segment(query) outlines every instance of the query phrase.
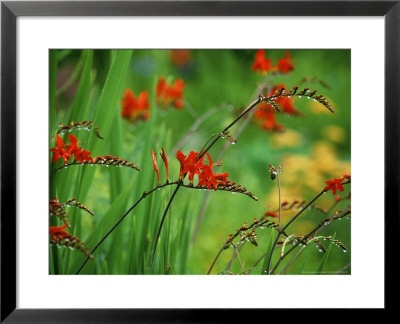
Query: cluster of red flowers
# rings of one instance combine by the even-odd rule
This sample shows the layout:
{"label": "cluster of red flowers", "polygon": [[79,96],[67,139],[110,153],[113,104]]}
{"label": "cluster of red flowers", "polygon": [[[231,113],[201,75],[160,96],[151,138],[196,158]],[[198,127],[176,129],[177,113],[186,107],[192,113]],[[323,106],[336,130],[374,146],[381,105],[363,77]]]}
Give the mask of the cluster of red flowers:
{"label": "cluster of red flowers", "polygon": [[254,63],[253,61],[252,69],[256,72],[260,71],[263,75],[269,72],[279,72],[285,74],[289,73],[290,71],[294,69],[294,65],[291,59],[290,52],[286,51],[285,58],[278,59],[278,62],[276,66],[272,66],[272,60],[265,57],[265,50],[258,50],[256,53]]}
{"label": "cluster of red flowers", "polygon": [[82,163],[91,161],[90,162],[94,163],[94,159],[89,155],[92,153],[86,150],[82,150],[78,144],[77,138],[74,135],[68,134],[69,139],[71,144],[65,144],[62,138],[58,134],[56,140],[56,148],[51,148],[52,153],[53,151],[52,162],[58,161],[61,157],[66,165],[73,155],[75,160]]}
{"label": "cluster of red flowers", "polygon": [[168,84],[164,77],[160,77],[157,85],[156,94],[156,100],[158,105],[163,108],[167,108],[168,106],[173,105],[177,109],[182,109],[184,105],[183,98],[183,89],[185,85],[182,79],[176,79],[172,85]]}
{"label": "cluster of red flowers", "polygon": [[[351,176],[347,174],[344,174],[341,178],[337,179],[336,178],[326,181],[326,186],[324,189],[326,192],[330,190],[331,190],[334,196],[336,194],[336,190],[338,190],[341,192],[345,191],[343,186],[342,183],[346,178],[349,182],[351,180]],[[335,197],[335,201],[336,199],[338,197]]]}
{"label": "cluster of red flowers", "polygon": [[180,174],[179,176],[182,181],[188,173],[188,178],[191,184],[193,184],[194,176],[198,174],[199,181],[197,187],[205,186],[209,189],[213,188],[216,190],[218,185],[226,185],[231,181],[227,178],[229,173],[221,173],[215,174],[212,169],[212,166],[219,164],[217,163],[213,163],[211,157],[207,152],[206,154],[210,164],[203,164],[204,156],[199,159],[197,158],[199,153],[192,151],[186,156],[179,150],[176,155],[176,156],[180,163]]}
{"label": "cluster of red flowers", "polygon": [[[209,163],[210,164],[203,164],[204,156],[199,159],[198,158],[199,153],[192,151],[186,156],[178,149],[176,156],[180,163],[180,169],[179,178],[183,181],[187,173],[189,181],[192,186],[194,181],[194,176],[197,175],[199,179],[197,186],[200,187],[205,186],[209,189],[217,189],[218,185],[226,185],[231,182],[227,178],[229,173],[221,173],[215,174],[212,169],[212,167],[220,163],[213,163],[212,159],[208,153],[206,153]],[[156,160],[156,155],[153,150],[151,150],[153,163],[153,166],[157,175],[158,182],[160,183],[160,178],[159,171]],[[162,153],[160,154],[164,163],[166,170],[167,180],[168,182],[168,161],[164,150],[162,147]]]}
{"label": "cluster of red flowers", "polygon": [[121,112],[121,117],[128,119],[131,123],[135,122],[139,120],[143,120],[144,121],[148,119],[150,115],[150,107],[148,95],[147,91],[142,91],[137,98],[130,89],[126,89],[124,96],[121,102],[122,107]]}
{"label": "cluster of red flowers", "polygon": [[[149,96],[147,91],[142,91],[137,98],[131,89],[126,89],[122,100],[121,101],[121,116],[133,123],[140,120],[145,121],[150,117],[150,109]],[[172,85],[168,84],[164,77],[160,77],[156,90],[156,101],[159,106],[166,109],[168,106],[172,105],[177,109],[182,109],[184,105],[183,98],[183,89],[185,85],[182,79],[176,79]]]}
{"label": "cluster of red flowers", "polygon": [[[269,131],[283,131],[285,127],[277,122],[276,114],[276,110],[270,105],[262,101],[257,107],[254,116],[256,120],[260,125],[262,129]],[[293,99],[285,96],[273,100],[282,109],[283,113],[290,115],[302,115],[293,105]],[[267,94],[267,96],[272,96],[278,89],[286,88],[284,84],[279,84],[271,89],[270,93]]]}
{"label": "cluster of red flowers", "polygon": [[62,226],[50,226],[49,230],[51,238],[54,241],[59,241],[63,239],[67,238],[71,236],[72,235],[64,230],[67,226],[68,225],[64,225]]}
{"label": "cluster of red flowers", "polygon": [[91,259],[93,259],[93,257],[83,244],[85,243],[78,238],[79,237],[74,236],[66,231],[65,230],[65,229],[67,225],[62,225],[64,226],[51,226],[49,227],[50,243],[55,244],[62,246],[67,246],[81,251],[85,254]]}

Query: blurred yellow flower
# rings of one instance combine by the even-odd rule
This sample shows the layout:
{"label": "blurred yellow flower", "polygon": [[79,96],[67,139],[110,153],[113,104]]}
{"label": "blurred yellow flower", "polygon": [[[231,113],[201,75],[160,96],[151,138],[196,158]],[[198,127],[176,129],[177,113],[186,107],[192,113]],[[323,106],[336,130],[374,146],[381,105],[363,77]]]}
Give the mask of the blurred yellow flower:
{"label": "blurred yellow flower", "polygon": [[284,132],[275,133],[270,137],[270,141],[269,142],[271,147],[277,148],[294,147],[301,145],[303,141],[303,139],[302,135],[298,132],[292,130],[288,130]]}
{"label": "blurred yellow flower", "polygon": [[341,127],[334,125],[327,125],[323,130],[323,136],[324,136],[329,140],[333,142],[340,143],[341,143],[344,141],[345,137],[345,131]]}
{"label": "blurred yellow flower", "polygon": [[[350,175],[351,167],[350,161],[341,161],[338,157],[334,145],[328,142],[320,141],[313,145],[310,155],[294,154],[289,154],[283,157],[282,161],[283,167],[283,171],[280,176],[281,184],[281,196],[282,202],[286,201],[290,202],[296,199],[301,200],[304,195],[315,194],[319,192],[323,189],[326,180],[336,177],[339,177],[346,173]],[[277,188],[270,191],[265,201],[271,206],[271,211],[279,207]]]}

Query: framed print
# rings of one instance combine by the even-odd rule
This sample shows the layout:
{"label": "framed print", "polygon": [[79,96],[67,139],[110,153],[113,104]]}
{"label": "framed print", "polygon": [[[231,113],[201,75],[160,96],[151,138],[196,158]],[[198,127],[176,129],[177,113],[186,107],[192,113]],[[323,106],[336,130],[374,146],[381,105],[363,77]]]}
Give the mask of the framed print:
{"label": "framed print", "polygon": [[[216,1],[34,2],[6,1],[2,2],[1,205],[1,320],[7,322],[49,321],[53,322],[210,321],[209,309],[214,309],[213,321],[225,321],[246,308],[259,313],[268,308],[389,308],[391,304],[385,284],[391,277],[388,261],[396,253],[389,239],[399,230],[387,215],[397,215],[399,138],[399,1]],[[282,298],[290,291],[302,291],[306,298]],[[315,298],[328,291],[326,299]]]}

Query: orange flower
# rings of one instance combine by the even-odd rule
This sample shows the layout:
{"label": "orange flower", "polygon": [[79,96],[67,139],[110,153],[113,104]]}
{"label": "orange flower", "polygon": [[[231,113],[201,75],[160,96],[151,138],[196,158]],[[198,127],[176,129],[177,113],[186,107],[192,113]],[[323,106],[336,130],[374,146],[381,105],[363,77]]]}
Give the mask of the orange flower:
{"label": "orange flower", "polygon": [[260,71],[263,75],[272,70],[273,68],[272,64],[270,59],[265,58],[265,51],[263,50],[258,50],[256,53],[254,63],[253,61],[252,69],[256,72]]}
{"label": "orange flower", "polygon": [[203,162],[204,157],[203,157],[198,160],[197,159],[198,153],[193,151],[190,152],[188,156],[185,156],[180,150],[176,152],[176,156],[180,163],[180,174],[179,176],[181,180],[183,180],[185,176],[186,173],[189,173],[189,179],[190,183],[193,183],[194,175],[199,175],[200,171],[203,166],[202,162]]}
{"label": "orange flower", "polygon": [[173,85],[168,84],[164,77],[160,77],[157,86],[156,92],[156,96],[157,104],[164,108],[169,107],[167,106],[173,105],[177,109],[182,109],[184,105],[183,98],[184,97],[183,93],[183,89],[185,85],[182,79],[176,79]]}
{"label": "orange flower", "polygon": [[228,177],[228,173],[224,173],[214,174],[212,169],[213,163],[210,155],[207,152],[207,156],[209,160],[209,165],[204,165],[201,169],[201,173],[199,176],[199,181],[198,186],[205,186],[209,189],[213,188],[213,189],[217,190],[217,186],[220,185],[226,185],[230,180],[226,178]]}
{"label": "orange flower", "polygon": [[336,193],[336,190],[338,190],[341,192],[345,191],[344,190],[344,188],[342,184],[341,184],[344,179],[342,178],[338,179],[334,178],[335,179],[329,180],[325,182],[327,185],[324,190],[327,192],[327,191],[332,190],[333,195],[337,194]]}
{"label": "orange flower", "polygon": [[69,233],[64,230],[67,226],[68,225],[64,225],[62,226],[58,226],[50,227],[49,230],[50,235],[53,240],[56,241],[72,236]]}
{"label": "orange flower", "polygon": [[176,65],[181,67],[186,65],[191,62],[191,54],[190,50],[180,49],[174,49],[176,50],[171,50],[170,55],[171,61]]}
{"label": "orange flower", "polygon": [[148,94],[145,90],[140,93],[137,99],[130,89],[126,89],[123,99],[121,101],[122,108],[121,111],[121,116],[126,119],[128,119],[131,123],[135,122],[139,120],[143,120],[144,121],[148,119],[150,115],[150,107]]}
{"label": "orange flower", "polygon": [[294,69],[294,65],[291,59],[289,50],[288,52],[287,50],[286,53],[285,58],[279,59],[278,61],[277,68],[279,72],[286,74],[290,72],[290,71]]}
{"label": "orange flower", "polygon": [[279,124],[276,119],[276,112],[274,108],[264,102],[263,102],[258,105],[258,106],[254,114],[254,118],[260,123],[261,128],[267,131],[283,131],[284,129],[283,125]]}
{"label": "orange flower", "polygon": [[83,164],[84,162],[88,162],[95,163],[94,159],[89,155],[92,153],[86,150],[78,150],[74,155],[75,159],[77,162],[81,162]]}
{"label": "orange flower", "polygon": [[78,144],[77,138],[71,134],[67,134],[70,140],[70,144],[64,144],[62,139],[57,134],[56,149],[51,149],[52,152],[54,152],[52,160],[55,163],[60,157],[64,159],[65,164],[67,164],[72,154],[76,161],[81,163],[88,162],[95,163],[94,159],[89,155],[92,153],[86,150],[82,150]]}
{"label": "orange flower", "polygon": [[153,166],[157,175],[159,185],[161,183],[160,178],[159,171],[156,160],[156,156],[152,148],[151,150],[152,156]]}
{"label": "orange flower", "polygon": [[57,161],[57,160],[61,158],[63,159],[65,164],[67,164],[69,159],[70,159],[71,154],[66,150],[65,151],[63,139],[58,135],[57,134],[56,143],[56,148],[52,148],[51,151],[53,152],[52,161],[53,163]]}
{"label": "orange flower", "polygon": [[71,144],[70,145],[66,145],[66,148],[69,154],[75,154],[79,153],[80,149],[77,138],[73,135],[72,134],[68,134],[69,139]]}

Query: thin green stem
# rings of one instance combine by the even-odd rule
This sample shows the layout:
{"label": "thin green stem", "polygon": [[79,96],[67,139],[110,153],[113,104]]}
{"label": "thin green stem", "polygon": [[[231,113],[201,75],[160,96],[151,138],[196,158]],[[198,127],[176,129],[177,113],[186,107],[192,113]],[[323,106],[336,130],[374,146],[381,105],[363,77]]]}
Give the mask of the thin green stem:
{"label": "thin green stem", "polygon": [[279,176],[280,170],[278,166],[277,175],[278,190],[279,204],[279,212],[278,217],[279,215],[279,221],[278,226],[279,232],[281,229],[281,195],[280,178],[280,174]]}
{"label": "thin green stem", "polygon": [[158,230],[154,244],[154,246],[152,252],[150,263],[150,269],[151,269],[153,264],[156,250],[158,244],[158,240],[160,236],[162,228],[164,222],[168,211],[172,203],[172,202],[176,195],[181,185],[181,183],[179,182],[176,187],[171,197],[168,202],[167,206],[163,214]]}
{"label": "thin green stem", "polygon": [[[90,252],[90,255],[94,255],[93,254],[97,249],[104,241],[114,230],[126,217],[146,196],[152,193],[158,189],[171,185],[176,184],[176,182],[168,182],[162,185],[159,185],[148,192],[143,192],[142,196],[120,217],[117,221],[100,240],[93,248]],[[88,261],[90,257],[87,257],[76,272],[75,274],[79,274]]]}
{"label": "thin green stem", "polygon": [[[285,253],[281,256],[271,271],[271,274],[273,274],[276,270],[279,265],[285,257],[289,254],[298,246],[300,246],[305,243],[310,236],[319,231],[322,227],[326,225],[325,222],[326,221],[323,221],[316,226],[316,227],[303,237],[301,241],[297,244],[293,246]],[[347,215],[349,212],[349,210],[347,210],[343,212],[343,215]],[[346,184],[348,183],[343,183]]]}
{"label": "thin green stem", "polygon": [[197,159],[199,159],[205,155],[206,153],[222,136],[225,133],[235,124],[245,115],[250,111],[258,104],[264,99],[261,97],[259,97],[250,104],[238,117],[222,130],[212,142],[198,155]]}
{"label": "thin green stem", "polygon": [[225,248],[227,243],[224,243],[222,247],[217,254],[212,263],[207,273],[207,275],[209,275],[213,268],[216,262],[221,254]]}
{"label": "thin green stem", "polygon": [[322,194],[326,192],[324,188],[320,193],[313,198],[309,203],[292,218],[281,230],[279,230],[278,234],[272,246],[269,257],[268,261],[267,272],[265,273],[270,274],[270,269],[272,258],[272,257],[275,247],[282,232],[286,230],[286,228],[298,218],[301,214],[319,198]]}

